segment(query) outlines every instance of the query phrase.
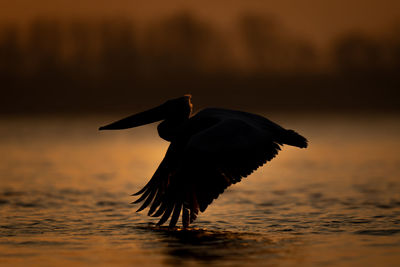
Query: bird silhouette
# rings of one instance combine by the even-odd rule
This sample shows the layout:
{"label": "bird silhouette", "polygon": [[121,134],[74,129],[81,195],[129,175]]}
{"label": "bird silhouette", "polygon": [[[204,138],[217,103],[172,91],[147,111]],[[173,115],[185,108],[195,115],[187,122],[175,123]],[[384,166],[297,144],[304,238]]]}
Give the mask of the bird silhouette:
{"label": "bird silhouette", "polygon": [[229,186],[238,182],[269,161],[273,159],[284,144],[303,148],[307,147],[308,140],[292,130],[287,130],[275,123],[259,115],[240,111],[216,108],[206,108],[191,116],[192,110],[191,95],[185,96],[169,100],[157,107],[128,117],[99,128],[99,130],[111,130],[132,128],[162,120],[157,129],[160,137],[171,142],[164,158],[148,183],[139,191],[132,195],[141,195],[134,203],[144,202],[137,211],[141,211],[150,205],[148,216],[161,217],[157,225],[162,225],[171,217],[169,226],[174,228],[181,214],[184,229],[197,218],[199,211],[204,212],[208,206]]}

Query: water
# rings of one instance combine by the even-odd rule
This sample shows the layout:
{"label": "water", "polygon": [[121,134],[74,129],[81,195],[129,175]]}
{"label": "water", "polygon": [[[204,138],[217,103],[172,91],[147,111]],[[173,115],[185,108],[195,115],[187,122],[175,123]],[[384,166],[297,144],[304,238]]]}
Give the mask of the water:
{"label": "water", "polygon": [[343,117],[279,116],[272,119],[286,126],[296,129],[310,139],[310,147],[306,150],[287,147],[271,162],[240,183],[230,188],[203,213],[189,230],[155,227],[157,219],[146,216],[145,212],[135,214],[135,207],[129,204],[134,198],[128,196],[142,187],[151,175],[164,155],[168,143],[158,138],[154,125],[129,131],[97,132],[96,127],[115,118],[2,118],[0,124],[0,265],[5,266],[110,266],[163,265],[268,266],[400,266],[400,140],[400,120],[396,115],[386,116]]}

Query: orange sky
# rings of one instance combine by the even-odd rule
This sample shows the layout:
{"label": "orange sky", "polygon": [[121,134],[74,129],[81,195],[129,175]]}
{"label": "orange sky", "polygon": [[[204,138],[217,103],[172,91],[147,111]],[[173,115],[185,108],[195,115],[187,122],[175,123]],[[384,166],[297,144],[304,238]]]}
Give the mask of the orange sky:
{"label": "orange sky", "polygon": [[200,17],[209,21],[214,22],[225,28],[233,28],[235,20],[241,12],[253,12],[271,15],[278,19],[285,28],[299,36],[313,40],[319,44],[323,44],[335,37],[339,33],[348,30],[361,30],[369,32],[378,32],[386,29],[395,22],[400,22],[400,1],[396,0],[278,0],[273,1],[265,0],[167,0],[85,0],[75,1],[72,5],[70,0],[13,0],[13,1],[0,1],[0,21],[14,21],[23,23],[39,16],[45,16],[65,18],[80,17],[90,18],[116,16],[132,17],[140,21],[149,20],[181,10],[187,10],[192,11]]}

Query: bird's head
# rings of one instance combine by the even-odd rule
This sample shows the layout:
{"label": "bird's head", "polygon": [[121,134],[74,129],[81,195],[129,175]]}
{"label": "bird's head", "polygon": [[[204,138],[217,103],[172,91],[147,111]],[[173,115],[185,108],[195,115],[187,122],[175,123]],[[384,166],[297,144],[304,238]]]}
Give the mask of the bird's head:
{"label": "bird's head", "polygon": [[145,111],[135,114],[112,123],[105,126],[100,127],[99,130],[111,130],[126,129],[140,126],[163,120],[179,121],[183,121],[189,118],[192,111],[191,95],[185,95],[178,98],[171,99],[167,101],[161,105]]}

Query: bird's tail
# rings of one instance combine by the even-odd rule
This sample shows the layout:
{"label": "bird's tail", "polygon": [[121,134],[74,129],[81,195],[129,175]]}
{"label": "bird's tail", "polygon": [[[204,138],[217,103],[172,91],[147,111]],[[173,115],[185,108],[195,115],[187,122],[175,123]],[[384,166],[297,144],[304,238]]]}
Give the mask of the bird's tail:
{"label": "bird's tail", "polygon": [[301,148],[306,148],[308,145],[308,140],[293,130],[285,130],[281,135],[279,141],[284,144],[289,144],[287,145],[295,146]]}

